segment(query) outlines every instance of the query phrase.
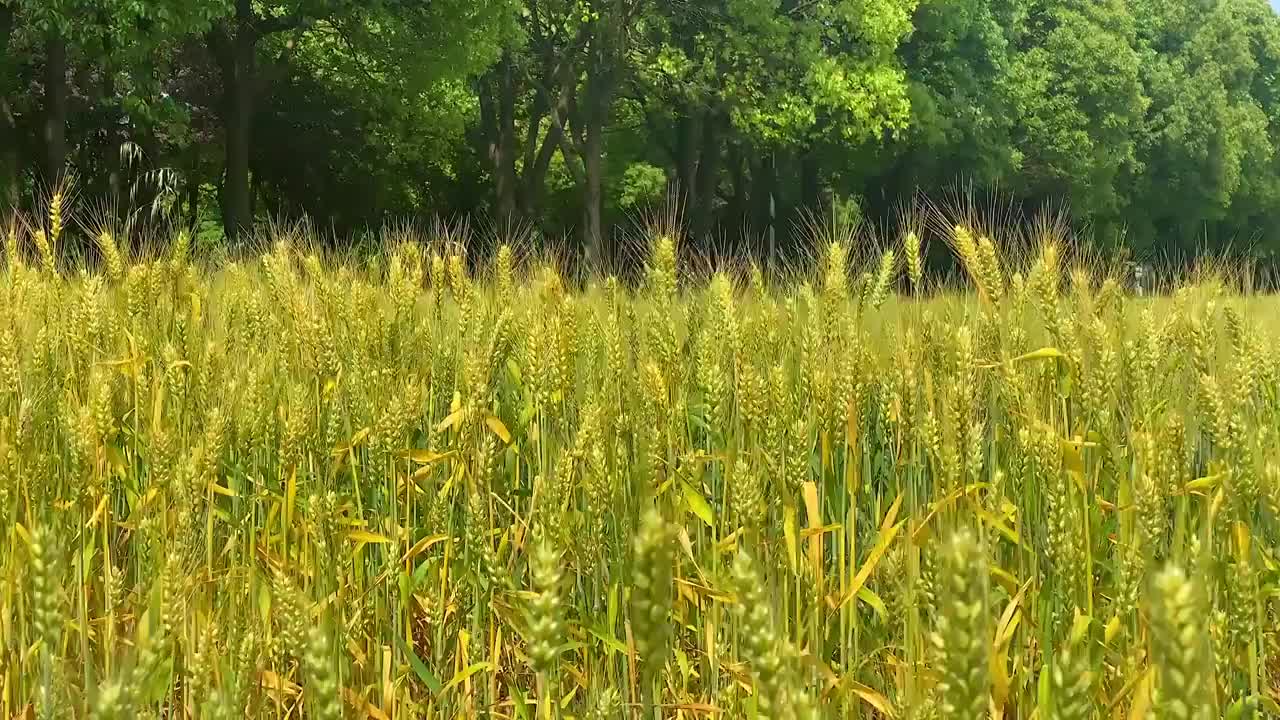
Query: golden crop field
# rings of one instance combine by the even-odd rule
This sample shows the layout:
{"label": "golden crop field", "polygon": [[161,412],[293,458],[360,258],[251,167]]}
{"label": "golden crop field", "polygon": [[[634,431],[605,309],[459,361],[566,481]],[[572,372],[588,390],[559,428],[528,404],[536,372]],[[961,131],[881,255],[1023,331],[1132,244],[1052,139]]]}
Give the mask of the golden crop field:
{"label": "golden crop field", "polygon": [[278,228],[264,254],[216,264],[194,258],[180,232],[161,256],[125,252],[125,240],[100,233],[88,272],[62,259],[69,240],[59,211],[49,221],[10,226],[0,287],[0,710],[5,718],[898,718],[1141,719],[1277,717],[1280,680],[1280,369],[1274,299],[1240,295],[1226,277],[1206,272],[1157,300],[1133,298],[1097,265],[1075,263],[1066,239],[1044,231],[1021,253],[964,226],[947,239],[970,277],[971,292],[931,293],[916,233],[867,253],[845,232],[823,234],[813,272],[778,281],[751,267],[688,273],[674,233],[652,233],[637,283],[596,276],[581,284],[504,246],[480,263],[442,242],[391,233],[383,255],[364,261],[313,254],[305,237]]}

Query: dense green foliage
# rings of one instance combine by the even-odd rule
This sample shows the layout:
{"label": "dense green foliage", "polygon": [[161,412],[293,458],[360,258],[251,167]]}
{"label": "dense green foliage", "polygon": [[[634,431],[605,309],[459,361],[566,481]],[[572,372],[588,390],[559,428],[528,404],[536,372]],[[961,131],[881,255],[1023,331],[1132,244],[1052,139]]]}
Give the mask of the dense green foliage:
{"label": "dense green foliage", "polygon": [[0,0],[0,202],[14,203],[70,165],[85,191],[202,227],[204,236],[238,235],[258,218],[307,215],[342,238],[395,218],[445,213],[520,221],[550,237],[573,236],[589,254],[612,251],[629,214],[666,195],[679,195],[695,239],[789,239],[805,211],[840,205],[881,221],[916,191],[940,200],[959,185],[1011,199],[1022,208],[1062,207],[1102,243],[1131,246],[1140,255],[1187,252],[1199,247],[1250,246],[1269,256],[1279,247],[1267,233],[1280,222],[1280,20],[1264,0],[444,0],[422,3],[403,0]]}
{"label": "dense green foliage", "polygon": [[839,226],[822,228],[817,266],[777,284],[756,270],[692,273],[669,227],[646,232],[636,285],[598,276],[581,286],[501,245],[487,258],[464,258],[455,244],[396,231],[373,261],[322,255],[304,234],[280,228],[269,252],[233,263],[205,263],[179,234],[161,257],[122,254],[123,237],[99,235],[102,271],[85,273],[57,259],[67,209],[56,204],[40,231],[8,234],[0,294],[0,708],[3,718],[436,719],[1038,720],[1272,718],[1280,714],[1280,369],[1276,298],[1245,295],[1209,272],[1161,299],[1135,298],[1051,232],[1037,236],[1030,252],[1009,252],[1011,238],[954,229],[950,239],[973,289],[938,297],[920,276],[920,240],[909,232],[881,256],[857,257],[855,236]]}

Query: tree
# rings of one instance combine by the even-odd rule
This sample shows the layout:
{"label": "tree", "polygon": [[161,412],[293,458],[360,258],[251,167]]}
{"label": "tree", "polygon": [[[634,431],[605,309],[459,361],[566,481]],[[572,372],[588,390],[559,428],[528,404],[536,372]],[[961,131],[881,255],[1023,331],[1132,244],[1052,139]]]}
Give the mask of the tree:
{"label": "tree", "polygon": [[[225,171],[221,190],[224,227],[227,237],[235,240],[252,221],[250,172],[259,47],[263,41],[281,33],[332,34],[346,46],[345,60],[354,67],[366,62],[381,64],[382,81],[395,78],[436,78],[449,69],[462,75],[475,68],[476,61],[486,64],[493,59],[475,51],[493,45],[482,40],[508,3],[504,0],[450,1],[423,3],[406,0],[377,0],[369,3],[352,0],[297,0],[272,6],[271,12],[259,12],[250,0],[235,0],[231,12],[216,21],[208,34],[208,43],[221,71],[223,86],[222,114],[225,137]],[[409,83],[384,84],[384,89],[409,90]],[[397,94],[395,98],[413,100],[413,95]]]}
{"label": "tree", "polygon": [[13,81],[17,76],[15,59],[11,53],[17,20],[17,7],[9,2],[0,2],[0,184],[0,212],[18,205],[18,177],[20,172],[18,153],[19,142],[16,113],[12,97],[15,88]]}
{"label": "tree", "polygon": [[1126,201],[1119,191],[1128,176],[1138,171],[1137,132],[1147,105],[1139,73],[1139,56],[1135,49],[1135,21],[1122,0],[1039,0],[1030,4],[1025,31],[1020,38],[1007,81],[1014,118],[1013,145],[1020,161],[1017,180],[1022,196],[1037,200],[1065,197],[1077,218],[1117,219]]}
{"label": "tree", "polygon": [[[563,128],[549,119],[552,102],[562,103],[562,98],[548,89],[561,86],[555,79],[562,73],[569,72],[565,56],[557,56],[557,46],[542,36],[536,45],[521,39],[510,39],[498,62],[476,81],[476,90],[479,107],[479,121],[476,135],[493,185],[495,213],[505,221],[517,217],[527,221],[541,222],[548,172],[561,146]],[[561,113],[566,115],[569,109],[562,104]]]}
{"label": "tree", "polygon": [[1183,251],[1191,251],[1213,231],[1220,231],[1228,237],[1263,219],[1258,213],[1280,201],[1276,164],[1278,117],[1276,73],[1280,66],[1280,22],[1261,0],[1226,0],[1217,3],[1193,2],[1170,5],[1149,2],[1137,5],[1142,18],[1140,38],[1144,84],[1152,102],[1144,119],[1139,143],[1146,170],[1134,188],[1140,211],[1135,219],[1140,240],[1148,246],[1160,239]]}
{"label": "tree", "polygon": [[[492,172],[497,215],[504,220],[515,219],[524,209],[518,188],[519,178],[516,162],[516,119],[517,93],[513,50],[508,48],[503,51],[500,61],[477,82],[484,151]],[[541,175],[545,176],[545,165]]]}
{"label": "tree", "polygon": [[217,19],[207,34],[207,41],[221,72],[223,91],[221,112],[224,135],[225,165],[220,194],[224,232],[233,244],[252,223],[250,172],[251,134],[254,105],[258,43],[265,37],[300,27],[312,17],[301,7],[289,7],[284,14],[258,14],[250,0],[234,0],[231,14]]}
{"label": "tree", "polygon": [[723,170],[727,167],[733,177],[730,214],[741,220],[748,206],[747,173],[754,175],[755,207],[765,207],[777,188],[775,154],[794,155],[801,188],[800,204],[817,204],[824,166],[820,154],[832,147],[876,140],[907,128],[910,114],[906,76],[896,50],[909,32],[915,0],[810,0],[779,3],[768,0],[725,0],[705,3],[670,3],[657,10],[647,29],[635,96],[643,101],[650,124],[664,141],[696,234],[708,232]]}
{"label": "tree", "polygon": [[[56,181],[70,163],[102,180],[91,189],[105,197],[119,192],[119,151],[126,139],[128,116],[124,106],[144,107],[157,101],[156,83],[145,78],[161,75],[168,53],[156,53],[207,20],[198,12],[202,5],[184,0],[164,0],[144,3],[131,0],[12,0],[0,5],[0,46],[20,42],[27,58],[39,58],[40,64],[19,62],[19,58],[6,51],[0,57],[11,83],[4,88],[0,124],[7,193],[14,197],[20,170],[16,156],[22,143],[19,116],[24,110],[39,117],[39,175],[47,184]],[[42,89],[38,102],[17,103],[12,94],[22,83]],[[93,150],[102,151],[98,160],[73,156]],[[38,70],[38,74],[19,78],[26,69]]]}
{"label": "tree", "polygon": [[[1065,200],[1077,220],[1127,232],[1139,246],[1220,244],[1280,221],[1280,19],[1260,0],[671,0],[0,0],[0,204],[10,205],[71,165],[89,199],[128,196],[132,204],[183,210],[185,220],[237,240],[259,212],[305,213],[343,235],[396,215],[489,211],[499,219],[533,221],[551,236],[576,228],[588,256],[606,255],[612,221],[678,188],[692,235],[700,240],[745,229],[768,230],[783,252],[797,212],[853,198],[872,219],[885,219],[900,199],[919,191],[937,197],[958,179],[1011,196],[1027,207]],[[221,212],[200,212],[216,195]]]}
{"label": "tree", "polygon": [[[261,82],[272,89],[255,113],[252,170],[264,198],[277,210],[293,214],[303,212],[342,233],[352,232],[381,216],[448,209],[447,195],[460,183],[464,158],[459,154],[467,123],[477,112],[465,78],[479,73],[500,52],[494,36],[508,17],[498,2],[486,8],[460,1],[446,14],[447,4],[437,3],[429,15],[385,7],[376,14],[350,13],[321,20],[284,42],[279,37],[264,42],[259,70]],[[471,28],[468,33],[457,32],[463,25]]]}
{"label": "tree", "polygon": [[66,152],[66,124],[68,108],[68,35],[72,24],[71,20],[82,8],[73,0],[14,0],[6,5],[8,12],[8,27],[10,31],[16,22],[21,22],[40,38],[43,47],[44,69],[42,77],[43,97],[43,113],[41,135],[44,149],[42,167],[42,175],[50,183],[62,174]]}
{"label": "tree", "polygon": [[496,209],[499,216],[535,215],[542,202],[547,174],[558,152],[582,197],[580,229],[583,246],[590,257],[600,257],[607,234],[603,215],[606,183],[605,134],[611,122],[619,89],[630,73],[630,50],[638,25],[644,24],[644,0],[530,0],[521,6],[519,26],[504,39],[506,46],[497,65],[480,79],[476,87],[481,109],[479,136],[494,184]]}
{"label": "tree", "polygon": [[994,2],[987,0],[925,0],[917,7],[913,20],[914,29],[902,45],[900,54],[907,74],[912,112],[910,126],[894,141],[860,147],[845,165],[854,169],[845,175],[853,187],[877,187],[893,203],[921,188],[943,188],[959,179],[980,186],[993,186],[1007,181],[1018,168],[1020,157],[1011,140],[1015,120],[1008,85],[1016,42],[1024,26],[1026,10],[1022,1]]}
{"label": "tree", "polygon": [[627,72],[627,56],[636,22],[642,22],[641,13],[646,4],[643,0],[543,0],[530,4],[529,34],[537,47],[554,52],[559,57],[550,67],[552,75],[537,80],[565,164],[582,192],[582,240],[588,258],[599,259],[604,252],[605,230],[603,219],[605,134],[619,87]]}

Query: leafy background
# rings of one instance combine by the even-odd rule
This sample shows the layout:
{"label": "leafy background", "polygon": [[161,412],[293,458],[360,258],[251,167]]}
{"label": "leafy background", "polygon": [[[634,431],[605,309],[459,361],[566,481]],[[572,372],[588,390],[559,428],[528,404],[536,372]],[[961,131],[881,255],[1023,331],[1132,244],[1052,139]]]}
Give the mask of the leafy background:
{"label": "leafy background", "polygon": [[[306,218],[337,242],[358,241],[386,222],[448,216],[522,225],[577,252],[611,255],[635,217],[673,194],[700,249],[800,254],[804,218],[831,210],[882,227],[917,193],[945,205],[1028,215],[1049,207],[1104,247],[1157,259],[1231,248],[1271,259],[1280,246],[1280,23],[1271,0],[1160,2],[1153,0],[609,0],[451,0],[424,4],[397,0],[165,0],[0,0],[0,215],[13,205],[27,211],[66,167],[80,179],[75,197],[105,217],[141,216],[197,227],[201,243],[237,242],[243,231],[270,218]],[[241,28],[253,28],[251,42],[239,43]]]}

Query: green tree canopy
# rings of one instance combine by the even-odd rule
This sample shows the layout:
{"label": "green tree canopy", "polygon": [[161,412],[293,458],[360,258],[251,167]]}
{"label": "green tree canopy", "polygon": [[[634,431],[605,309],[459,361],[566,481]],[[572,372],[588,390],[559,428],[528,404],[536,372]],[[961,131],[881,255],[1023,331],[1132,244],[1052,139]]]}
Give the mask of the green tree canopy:
{"label": "green tree canopy", "polygon": [[267,214],[306,214],[343,236],[394,217],[456,212],[533,226],[546,238],[569,236],[589,255],[609,255],[621,220],[667,193],[678,192],[693,237],[725,248],[725,237],[786,240],[804,212],[837,205],[883,221],[916,192],[944,200],[959,185],[1006,198],[1029,212],[1045,204],[1062,206],[1108,241],[1122,238],[1141,254],[1177,254],[1202,245],[1250,247],[1265,255],[1276,246],[1267,234],[1280,220],[1280,160],[1277,156],[1280,19],[1264,0],[485,0],[0,0],[0,198],[13,205],[71,166],[87,195],[151,203],[172,218],[233,239]]}

